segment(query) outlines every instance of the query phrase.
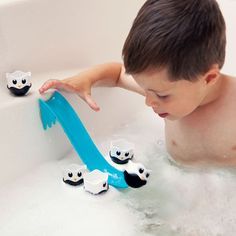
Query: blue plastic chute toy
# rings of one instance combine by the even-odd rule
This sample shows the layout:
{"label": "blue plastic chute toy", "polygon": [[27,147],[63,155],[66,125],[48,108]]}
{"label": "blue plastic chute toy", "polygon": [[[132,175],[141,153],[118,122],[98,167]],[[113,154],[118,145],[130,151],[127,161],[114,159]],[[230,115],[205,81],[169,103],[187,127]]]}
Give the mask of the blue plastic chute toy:
{"label": "blue plastic chute toy", "polygon": [[92,171],[96,169],[109,174],[108,181],[109,184],[115,187],[122,188],[127,188],[128,186],[125,180],[124,172],[119,170],[114,167],[110,165],[100,152],[94,143],[91,138],[77,114],[65,98],[57,91],[52,94],[51,98],[46,101],[39,99],[40,113],[43,126],[44,129],[50,128],[58,121],[62,127],[65,133],[69,139],[71,143],[83,162],[83,163],[87,165],[88,170]]}

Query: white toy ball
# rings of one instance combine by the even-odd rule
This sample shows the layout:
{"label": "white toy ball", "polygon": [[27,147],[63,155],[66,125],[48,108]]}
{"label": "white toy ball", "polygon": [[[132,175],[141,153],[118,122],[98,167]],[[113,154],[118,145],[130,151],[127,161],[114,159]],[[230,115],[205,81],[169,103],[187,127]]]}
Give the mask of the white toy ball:
{"label": "white toy ball", "polygon": [[31,72],[27,72],[27,73],[20,71],[16,71],[12,73],[6,73],[7,85],[7,87],[11,92],[12,93],[17,96],[24,96],[29,90],[32,85],[31,82]]}
{"label": "white toy ball", "polygon": [[89,173],[86,173],[84,177],[84,189],[89,192],[93,194],[99,194],[108,190],[109,186],[108,185],[108,174],[106,173],[104,173],[97,169],[96,169]]}
{"label": "white toy ball", "polygon": [[143,164],[139,163],[135,163],[131,161],[129,161],[125,168],[124,173],[124,177],[126,182],[130,187],[137,188],[144,186],[147,182],[151,172],[151,170],[146,169]]}
{"label": "white toy ball", "polygon": [[112,161],[116,163],[117,164],[124,164],[128,163],[129,160],[133,159],[134,155],[134,146],[132,143],[125,141],[127,140],[120,139],[119,140],[115,140],[111,142],[110,151],[109,150],[109,155]]}
{"label": "white toy ball", "polygon": [[66,168],[64,170],[63,177],[63,181],[68,184],[73,186],[77,186],[82,184],[84,181],[84,175],[87,171],[87,169],[86,165],[71,164]]}

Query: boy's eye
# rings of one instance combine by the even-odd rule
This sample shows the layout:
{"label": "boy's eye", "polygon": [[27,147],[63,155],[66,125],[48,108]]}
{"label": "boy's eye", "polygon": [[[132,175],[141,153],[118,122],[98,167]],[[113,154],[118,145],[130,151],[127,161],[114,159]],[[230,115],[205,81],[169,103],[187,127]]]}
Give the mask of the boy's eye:
{"label": "boy's eye", "polygon": [[165,99],[169,97],[169,95],[161,95],[163,96],[156,94],[157,97],[161,99]]}
{"label": "boy's eye", "polygon": [[22,83],[25,84],[26,82],[25,78],[24,80],[23,78]]}
{"label": "boy's eye", "polygon": [[13,82],[12,80],[13,84],[17,84],[17,80],[13,80]]}

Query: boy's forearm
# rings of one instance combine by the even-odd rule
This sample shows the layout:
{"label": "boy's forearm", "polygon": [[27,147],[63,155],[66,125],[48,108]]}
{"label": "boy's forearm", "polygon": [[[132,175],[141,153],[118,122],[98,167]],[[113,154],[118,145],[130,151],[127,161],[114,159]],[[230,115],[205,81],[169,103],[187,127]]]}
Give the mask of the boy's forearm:
{"label": "boy's forearm", "polygon": [[94,68],[95,70],[92,72],[97,74],[95,75],[97,76],[93,76],[94,80],[93,81],[94,86],[118,87],[122,88],[144,95],[144,91],[134,80],[132,76],[125,73],[125,70],[122,63],[108,63],[106,64],[100,65]]}
{"label": "boy's forearm", "polygon": [[[97,86],[102,87],[100,86],[111,87],[116,87],[121,73],[122,68],[122,64],[120,63],[105,63],[107,64],[103,64],[95,66],[91,71],[87,71],[90,75],[89,77],[91,78],[93,86]],[[86,70],[85,72],[83,73],[86,73]]]}
{"label": "boy's forearm", "polygon": [[124,66],[122,64],[122,67],[119,79],[117,82],[117,86],[123,88],[140,94],[141,95],[145,96],[145,91],[139,86],[131,75],[126,74]]}

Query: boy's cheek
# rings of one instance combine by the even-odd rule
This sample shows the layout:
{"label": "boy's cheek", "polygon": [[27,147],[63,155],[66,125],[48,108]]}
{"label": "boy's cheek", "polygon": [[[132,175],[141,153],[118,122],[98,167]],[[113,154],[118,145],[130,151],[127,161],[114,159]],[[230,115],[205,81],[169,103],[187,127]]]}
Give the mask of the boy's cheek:
{"label": "boy's cheek", "polygon": [[179,119],[184,117],[188,115],[193,112],[196,108],[196,106],[192,104],[184,103],[176,103],[174,104],[173,104],[167,108],[166,109],[166,113],[167,111],[170,115],[170,117],[172,116],[176,118],[177,119]]}

